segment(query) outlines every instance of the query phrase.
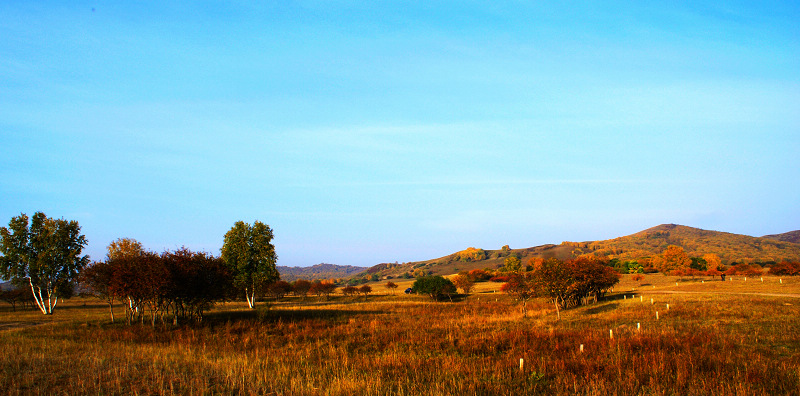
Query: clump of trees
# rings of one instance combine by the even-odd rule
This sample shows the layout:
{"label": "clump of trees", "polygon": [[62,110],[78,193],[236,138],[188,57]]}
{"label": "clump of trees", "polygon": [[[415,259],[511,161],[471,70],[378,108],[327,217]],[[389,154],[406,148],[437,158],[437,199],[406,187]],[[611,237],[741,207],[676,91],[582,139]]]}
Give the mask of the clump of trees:
{"label": "clump of trees", "polygon": [[619,281],[619,274],[602,259],[588,254],[565,262],[554,258],[543,260],[537,260],[531,263],[532,271],[519,271],[509,275],[509,280],[501,290],[523,301],[523,308],[525,311],[525,301],[534,296],[541,296],[549,298],[555,306],[559,317],[561,309],[582,305],[599,299]]}
{"label": "clump of trees", "polygon": [[468,248],[462,251],[455,253],[453,259],[459,261],[468,262],[486,260],[486,252],[482,249],[472,247],[468,247]]}
{"label": "clump of trees", "polygon": [[26,305],[30,305],[34,304],[34,299],[32,293],[28,290],[22,287],[12,288],[14,289],[4,290],[0,290],[0,300],[1,300],[11,305],[14,312],[16,311],[17,304]]}
{"label": "clump of trees", "polygon": [[165,323],[165,317],[172,317],[173,324],[177,324],[180,318],[201,321],[204,313],[218,300],[223,299],[231,295],[233,288],[233,278],[228,268],[220,258],[201,252],[193,252],[185,248],[174,251],[166,251],[160,254],[145,251],[135,248],[136,243],[130,243],[131,248],[122,253],[115,252],[113,246],[109,246],[109,254],[106,261],[94,263],[81,273],[81,282],[93,293],[104,300],[109,306],[112,322],[114,321],[113,305],[114,301],[125,301],[125,316],[128,324],[138,321],[143,322],[148,315],[153,326],[159,321]]}
{"label": "clump of trees", "polygon": [[786,275],[791,276],[800,275],[800,262],[782,261],[771,266],[768,273],[772,275]]}
{"label": "clump of trees", "polygon": [[348,285],[346,286],[341,288],[341,291],[344,296],[350,296],[355,295],[359,292],[358,287],[352,286],[353,285]]}
{"label": "clump of trees", "polygon": [[725,271],[725,275],[732,275],[755,276],[759,276],[763,273],[763,269],[759,265],[737,264],[731,267]]}
{"label": "clump of trees", "polygon": [[323,296],[327,299],[336,289],[337,287],[335,283],[324,281],[314,281],[311,285],[310,290],[309,288],[309,293],[314,294],[319,297]]}
{"label": "clump of trees", "polygon": [[282,280],[278,280],[271,283],[266,287],[266,293],[277,300],[282,299],[286,295],[293,292],[293,288],[292,284]]}
{"label": "clump of trees", "polygon": [[487,281],[492,278],[492,274],[488,270],[480,269],[476,269],[468,272],[466,274],[469,278],[475,282],[483,282]]}
{"label": "clump of trees", "polygon": [[292,290],[295,296],[302,297],[306,297],[309,292],[311,288],[311,283],[307,280],[299,279],[292,283]]}

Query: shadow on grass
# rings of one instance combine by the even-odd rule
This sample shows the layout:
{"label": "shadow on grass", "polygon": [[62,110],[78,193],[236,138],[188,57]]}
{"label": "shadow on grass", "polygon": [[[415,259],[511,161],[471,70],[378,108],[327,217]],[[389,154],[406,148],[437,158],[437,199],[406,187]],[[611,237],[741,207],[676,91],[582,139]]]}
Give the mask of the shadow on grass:
{"label": "shadow on grass", "polygon": [[612,311],[618,308],[620,304],[616,303],[611,303],[603,305],[597,307],[586,309],[583,314],[590,315],[597,314]]}
{"label": "shadow on grass", "polygon": [[289,310],[277,308],[271,308],[267,309],[263,308],[251,310],[224,310],[211,312],[206,314],[201,325],[212,325],[223,323],[243,321],[276,322],[280,321],[287,322],[310,320],[316,319],[331,320],[339,320],[357,316],[386,314],[386,312],[373,310],[324,309],[326,308],[315,309]]}
{"label": "shadow on grass", "polygon": [[[108,304],[100,301],[94,302],[81,302],[73,304],[64,304],[60,303],[54,311],[62,310],[65,311],[79,310],[90,309],[103,309],[108,310]],[[124,309],[124,305],[115,301],[114,306],[115,309]]]}

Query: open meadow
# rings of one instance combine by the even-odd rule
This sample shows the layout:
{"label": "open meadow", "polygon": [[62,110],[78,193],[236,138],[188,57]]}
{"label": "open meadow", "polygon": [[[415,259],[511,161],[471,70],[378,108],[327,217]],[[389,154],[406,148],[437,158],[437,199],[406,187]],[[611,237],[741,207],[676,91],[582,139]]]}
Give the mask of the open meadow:
{"label": "open meadow", "polygon": [[370,297],[285,298],[280,301],[259,302],[257,310],[249,310],[244,302],[218,304],[200,324],[174,325],[122,324],[122,306],[117,306],[117,323],[111,324],[107,305],[94,298],[74,298],[63,303],[50,317],[30,308],[13,312],[8,304],[0,305],[0,388],[6,394],[80,394],[409,395],[533,394],[646,395],[800,395],[800,279],[770,277],[727,281],[648,275],[638,282],[625,275],[612,294],[598,303],[564,311],[557,321],[554,307],[543,299],[528,301],[528,318],[522,318],[521,305],[498,291],[501,283],[479,283],[474,293],[451,302],[434,302],[425,297],[403,294],[406,283],[401,283],[395,296],[376,283]]}

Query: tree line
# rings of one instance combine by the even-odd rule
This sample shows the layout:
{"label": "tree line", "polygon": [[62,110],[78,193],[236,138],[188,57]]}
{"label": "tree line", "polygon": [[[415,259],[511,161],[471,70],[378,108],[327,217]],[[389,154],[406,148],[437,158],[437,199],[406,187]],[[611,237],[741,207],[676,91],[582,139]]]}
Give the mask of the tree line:
{"label": "tree line", "polygon": [[106,260],[89,264],[89,256],[81,254],[87,242],[77,222],[50,218],[41,212],[37,212],[30,218],[24,213],[11,219],[8,227],[0,227],[0,277],[11,280],[14,285],[28,287],[36,304],[43,314],[52,314],[60,299],[71,295],[75,281],[79,282],[108,302],[113,320],[113,301],[124,301],[126,306],[126,318],[129,323],[149,317],[153,324],[170,316],[175,323],[181,318],[199,320],[214,301],[236,295],[243,295],[252,309],[257,295],[280,278],[276,266],[277,257],[272,241],[273,233],[269,226],[258,221],[251,225],[239,220],[225,235],[220,257],[202,252],[193,252],[186,248],[160,253],[145,251],[139,242],[128,238],[118,239],[109,245]]}

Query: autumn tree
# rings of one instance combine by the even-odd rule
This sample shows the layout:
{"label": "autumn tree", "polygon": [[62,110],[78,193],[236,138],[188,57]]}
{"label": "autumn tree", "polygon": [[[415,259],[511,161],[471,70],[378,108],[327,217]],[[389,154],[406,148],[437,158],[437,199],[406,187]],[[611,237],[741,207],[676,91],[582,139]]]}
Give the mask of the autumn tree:
{"label": "autumn tree", "polygon": [[464,294],[469,294],[473,288],[475,283],[468,275],[464,274],[460,274],[453,277],[452,281],[454,285],[462,290]]}
{"label": "autumn tree", "polygon": [[685,253],[683,248],[674,245],[670,245],[663,251],[661,255],[656,257],[653,264],[656,269],[664,274],[668,274],[677,270],[679,271],[688,269],[692,262],[688,255]]}
{"label": "autumn tree", "polygon": [[174,326],[178,324],[178,318],[185,318],[191,320],[202,321],[204,312],[212,307],[215,302],[228,296],[232,286],[232,279],[229,270],[220,258],[203,252],[193,252],[185,247],[173,252],[167,251],[161,254],[159,265],[163,267],[167,282],[162,286],[161,293],[157,296],[161,301],[156,302],[156,306],[161,304],[160,311],[166,314],[168,310],[172,314]]}
{"label": "autumn tree", "polygon": [[107,248],[107,258],[112,259],[123,257],[135,257],[144,253],[144,250],[140,242],[131,238],[119,238],[116,240],[111,242]]}
{"label": "autumn tree", "polygon": [[526,305],[528,300],[536,296],[536,286],[533,282],[529,274],[513,273],[509,276],[509,281],[505,283],[501,286],[501,292],[508,294],[523,302],[523,317],[527,317],[527,309]]}
{"label": "autumn tree", "polygon": [[309,292],[318,296],[324,296],[328,298],[330,294],[334,292],[337,286],[334,283],[325,281],[316,281],[312,283]]}
{"label": "autumn tree", "polygon": [[550,258],[542,262],[540,266],[532,271],[531,276],[532,283],[540,294],[549,297],[554,304],[557,311],[558,318],[560,319],[560,309],[566,307],[570,292],[570,289],[574,281],[569,267],[563,262],[555,258]]}
{"label": "autumn tree", "polygon": [[79,283],[91,293],[104,301],[108,304],[112,323],[115,323],[113,304],[117,296],[111,286],[114,268],[105,261],[103,262],[95,262],[82,270],[79,276]]}
{"label": "autumn tree", "polygon": [[256,220],[252,226],[239,220],[225,235],[221,251],[223,260],[231,271],[234,281],[234,285],[244,291],[246,299],[250,308],[254,307],[257,290],[263,286],[279,279],[279,274],[276,268],[277,255],[271,242],[273,238],[273,232],[268,225]]}
{"label": "autumn tree", "polygon": [[267,286],[267,293],[271,296],[278,300],[284,297],[288,293],[292,292],[292,285],[287,282],[282,280],[279,280],[272,283]]}
{"label": "autumn tree", "polygon": [[724,265],[723,265],[719,256],[713,253],[703,255],[703,260],[705,260],[707,269],[706,271],[706,275],[711,276],[720,276],[722,280],[725,280],[725,273],[726,269]]}
{"label": "autumn tree", "polygon": [[133,269],[134,273],[137,278],[133,283],[128,284],[128,291],[136,296],[138,314],[141,321],[144,322],[144,309],[149,310],[152,326],[155,326],[156,319],[161,317],[164,307],[165,309],[166,296],[172,281],[169,269],[165,266],[161,255],[153,252],[147,252],[140,257],[128,262],[136,266]]}
{"label": "autumn tree", "polygon": [[510,255],[505,258],[504,263],[503,271],[510,272],[518,272],[522,270],[522,264],[520,258],[514,255]]}
{"label": "autumn tree", "polygon": [[390,290],[394,296],[395,293],[395,291],[398,287],[398,285],[396,283],[389,281],[384,286],[385,288]]}
{"label": "autumn tree", "polygon": [[528,260],[527,267],[528,265],[530,271],[536,270],[538,268],[543,264],[544,260],[543,258],[539,257],[532,257]]}
{"label": "autumn tree", "polygon": [[118,255],[107,258],[105,265],[109,267],[110,273],[109,277],[108,292],[117,298],[127,300],[125,314],[128,325],[138,319],[144,320],[144,309],[150,299],[157,298],[163,287],[168,275],[164,270],[160,262],[161,258],[158,254],[151,252],[144,252],[135,256],[131,255]]}
{"label": "autumn tree", "polygon": [[366,301],[368,294],[372,292],[372,287],[368,285],[363,285],[357,289],[362,295],[363,293]]}
{"label": "autumn tree", "polygon": [[356,286],[348,285],[341,288],[341,291],[344,296],[350,296],[354,295],[358,293],[358,289]]}
{"label": "autumn tree", "polygon": [[115,320],[113,306],[115,299],[126,297],[122,295],[119,295],[112,284],[116,268],[114,263],[119,264],[121,260],[129,259],[134,261],[145,253],[141,243],[131,238],[119,238],[110,243],[107,247],[106,261],[93,263],[82,271],[79,277],[79,282],[93,294],[107,303],[109,307],[112,324]]}
{"label": "autumn tree", "polygon": [[303,279],[299,279],[294,282],[292,286],[293,292],[297,296],[304,297],[309,293],[311,286],[311,282]]}
{"label": "autumn tree", "polygon": [[586,304],[588,298],[593,298],[595,302],[607,292],[614,285],[619,282],[620,276],[613,268],[609,266],[601,259],[595,256],[590,255],[588,256],[581,256],[566,263],[569,269],[570,275],[573,280],[570,290],[570,294],[574,305],[579,305]]}
{"label": "autumn tree", "polygon": [[476,269],[468,272],[468,276],[475,282],[481,282],[488,281],[493,276],[486,270],[480,269]]}
{"label": "autumn tree", "polygon": [[85,236],[80,233],[79,222],[48,218],[43,212],[36,212],[31,219],[30,225],[28,216],[24,214],[12,218],[8,227],[0,227],[0,277],[8,279],[17,284],[26,283],[30,286],[35,302],[43,314],[52,314],[58,302],[59,297],[71,292],[72,282],[89,261],[89,257],[80,255],[87,242]]}

